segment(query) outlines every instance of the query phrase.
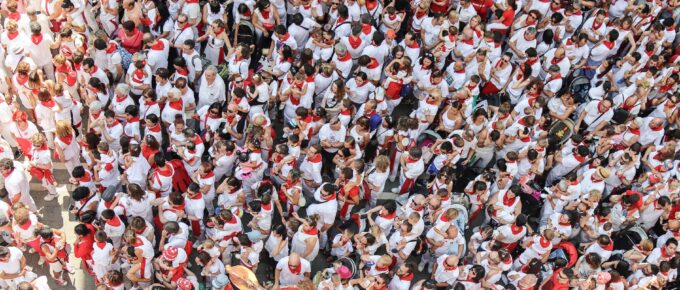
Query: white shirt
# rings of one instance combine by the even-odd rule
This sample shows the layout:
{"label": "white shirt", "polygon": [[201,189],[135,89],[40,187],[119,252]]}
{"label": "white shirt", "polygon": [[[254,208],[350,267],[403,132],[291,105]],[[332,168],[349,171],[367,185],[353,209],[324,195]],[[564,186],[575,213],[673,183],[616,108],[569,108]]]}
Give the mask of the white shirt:
{"label": "white shirt", "polygon": [[288,263],[290,257],[285,257],[280,260],[277,264],[276,269],[280,271],[279,280],[279,286],[292,286],[305,279],[304,273],[311,273],[311,267],[309,262],[303,258],[300,258],[300,263],[298,267],[300,267],[300,274],[294,274],[290,271]]}

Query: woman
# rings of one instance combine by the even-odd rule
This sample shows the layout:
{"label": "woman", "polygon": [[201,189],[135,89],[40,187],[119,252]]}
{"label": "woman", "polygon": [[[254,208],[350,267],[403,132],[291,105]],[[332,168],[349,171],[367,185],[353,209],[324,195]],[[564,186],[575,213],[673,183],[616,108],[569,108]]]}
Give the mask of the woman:
{"label": "woman", "polygon": [[327,90],[321,103],[321,105],[325,110],[327,114],[328,120],[333,119],[338,116],[342,102],[342,101],[346,96],[346,89],[344,81],[342,79],[338,79],[333,82],[329,90]]}
{"label": "woman", "polygon": [[69,175],[71,175],[74,168],[81,165],[80,160],[80,146],[76,140],[75,133],[70,125],[64,121],[57,121],[56,126],[55,153],[58,157],[60,161],[64,162]]}
{"label": "woman", "polygon": [[368,200],[368,207],[372,208],[376,206],[379,194],[383,192],[385,185],[387,179],[389,175],[389,167],[390,163],[388,157],[384,155],[379,155],[375,160],[374,167],[370,169],[366,172],[365,177],[363,181],[364,197],[365,200]]}
{"label": "woman", "polygon": [[272,232],[268,238],[264,246],[268,253],[270,258],[277,262],[283,258],[288,256],[289,252],[287,235],[287,231],[285,225],[278,225],[274,227]]}
{"label": "woman", "polygon": [[[202,42],[208,40],[207,44],[205,47],[205,53],[206,59],[210,61],[211,64],[216,65],[224,63],[227,52],[232,50],[232,46],[226,29],[226,24],[220,19],[216,19],[209,25],[206,33],[197,39],[197,42]],[[225,46],[227,50],[225,52]]]}
{"label": "woman", "polygon": [[[227,16],[225,12],[226,10],[224,6],[221,2],[214,0],[208,0],[208,5],[204,5],[201,13],[202,17],[202,24],[212,24],[219,20],[223,23],[227,23]],[[207,28],[210,29],[210,27]]]}
{"label": "woman", "polygon": [[33,146],[30,153],[29,172],[34,177],[41,180],[43,188],[48,192],[43,199],[46,201],[50,201],[56,198],[58,195],[56,191],[56,181],[52,173],[53,168],[50,150],[49,150],[45,136],[40,133],[37,133],[32,136],[30,140]]}
{"label": "woman", "polygon": [[336,181],[336,185],[340,188],[338,196],[338,204],[340,208],[338,215],[339,218],[344,221],[348,220],[355,206],[359,204],[360,200],[360,188],[361,180],[357,181],[354,180],[354,170],[348,166],[341,169],[340,172],[339,177]]}
{"label": "woman", "polygon": [[252,84],[246,91],[248,97],[248,101],[250,106],[249,117],[252,118],[256,114],[264,113],[264,111],[270,99],[270,87],[267,83],[262,77],[259,73],[253,75],[252,80]]}
{"label": "woman", "polygon": [[168,38],[174,27],[174,22],[170,14],[167,4],[163,1],[157,1],[155,20],[151,27],[150,31],[153,37],[158,38]]}
{"label": "woman", "polygon": [[442,114],[439,114],[439,120],[437,128],[435,130],[442,136],[448,136],[452,132],[459,129],[463,126],[464,122],[464,118],[462,112],[461,113],[462,105],[458,101],[454,101],[445,107]]}
{"label": "woman", "polygon": [[61,53],[53,58],[53,63],[55,67],[55,77],[56,83],[61,83],[64,87],[71,97],[76,99],[80,98],[78,78],[78,74],[74,67],[74,63]]}
{"label": "woman", "polygon": [[308,261],[313,261],[319,253],[319,240],[318,236],[319,232],[316,226],[319,219],[319,215],[313,215],[304,219],[300,218],[297,213],[293,213],[294,218],[301,223],[301,225],[293,236],[291,243],[291,253],[298,253],[300,256]]}
{"label": "woman", "polygon": [[349,135],[353,137],[357,144],[358,144],[359,148],[363,150],[369,142],[371,137],[369,123],[369,119],[364,116],[361,116],[356,120],[355,124],[349,131]]}
{"label": "woman", "polygon": [[182,119],[185,119],[184,114],[184,105],[182,99],[182,94],[180,90],[176,88],[172,88],[168,93],[168,101],[161,113],[161,117],[163,124],[163,128],[168,128],[171,123],[175,120],[175,116],[178,115],[182,116]]}
{"label": "woman", "polygon": [[269,47],[272,35],[275,27],[281,22],[279,18],[280,18],[278,11],[272,7],[269,0],[261,0],[257,2],[255,11],[252,17],[252,23],[255,27],[257,36],[262,47]]}
{"label": "woman", "polygon": [[33,119],[36,118],[34,109],[38,101],[37,98],[37,89],[40,88],[39,76],[36,72],[32,72],[29,64],[25,62],[20,62],[17,66],[16,72],[12,77],[12,85],[14,94],[18,96],[21,103],[28,111]]}
{"label": "woman", "polygon": [[523,93],[525,89],[532,81],[531,74],[532,76],[532,70],[531,65],[525,63],[520,65],[518,69],[510,80],[510,82],[507,87],[506,91],[510,100],[511,104],[516,105],[520,100]]}
{"label": "woman", "polygon": [[48,147],[53,148],[54,146],[54,131],[56,128],[55,116],[55,112],[61,110],[57,104],[52,97],[47,88],[41,88],[37,94],[39,102],[35,108],[36,120],[38,124],[44,131],[47,138],[47,143]]}
{"label": "woman", "polygon": [[[486,28],[488,30],[496,30],[504,32],[512,25],[517,7],[515,0],[506,0],[504,4],[505,9],[502,12],[501,16],[491,22]],[[495,8],[498,9],[500,8]]]}
{"label": "woman", "polygon": [[250,50],[248,46],[242,45],[238,45],[230,54],[230,55],[226,57],[228,65],[229,73],[229,80],[235,80],[237,76],[241,77],[243,81],[244,80],[248,79],[249,72],[250,56]]}
{"label": "woman", "polygon": [[539,18],[541,20],[541,13],[537,10],[532,10],[527,13],[517,18],[513,23],[511,29],[510,35],[514,35],[514,32],[525,28],[532,27],[537,27]]}
{"label": "woman", "polygon": [[128,190],[127,195],[125,195],[121,198],[120,203],[125,209],[125,211],[129,219],[136,216],[144,218],[148,222],[152,224],[153,220],[152,203],[155,197],[143,190],[141,186],[135,183],[130,183],[127,187]]}

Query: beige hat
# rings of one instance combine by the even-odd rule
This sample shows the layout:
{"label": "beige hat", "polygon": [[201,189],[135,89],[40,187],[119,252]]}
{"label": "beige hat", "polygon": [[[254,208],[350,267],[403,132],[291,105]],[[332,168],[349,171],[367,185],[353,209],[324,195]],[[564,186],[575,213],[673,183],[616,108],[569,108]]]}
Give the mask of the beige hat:
{"label": "beige hat", "polygon": [[602,178],[605,179],[609,177],[610,175],[610,170],[608,168],[602,167],[601,166],[597,168],[597,171]]}

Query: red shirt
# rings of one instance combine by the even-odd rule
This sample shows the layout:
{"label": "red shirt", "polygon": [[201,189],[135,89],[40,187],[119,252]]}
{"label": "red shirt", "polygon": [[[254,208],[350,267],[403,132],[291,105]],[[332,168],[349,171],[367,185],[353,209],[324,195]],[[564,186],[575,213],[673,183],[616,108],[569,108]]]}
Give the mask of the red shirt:
{"label": "red shirt", "polygon": [[502,16],[504,19],[502,23],[506,26],[510,27],[511,26],[514,19],[515,13],[515,11],[510,7],[503,12]]}
{"label": "red shirt", "polygon": [[91,256],[93,249],[95,228],[90,224],[85,225],[90,229],[90,233],[85,236],[80,238],[80,242],[73,245],[73,250],[75,257],[79,258],[84,261],[93,259]]}
{"label": "red shirt", "polygon": [[559,278],[558,277],[559,275],[562,271],[562,269],[559,270],[554,272],[549,281],[544,284],[541,288],[541,290],[569,290],[569,280],[565,283],[563,283],[559,282]]}
{"label": "red shirt", "polygon": [[493,6],[493,0],[472,0],[471,3],[479,16],[481,17],[483,22],[486,20],[487,12],[489,8]]}
{"label": "red shirt", "polygon": [[143,33],[136,28],[135,28],[133,32],[132,36],[128,37],[125,33],[124,29],[120,29],[118,34],[120,39],[121,39],[121,43],[122,47],[126,49],[131,55],[141,50],[142,47]]}

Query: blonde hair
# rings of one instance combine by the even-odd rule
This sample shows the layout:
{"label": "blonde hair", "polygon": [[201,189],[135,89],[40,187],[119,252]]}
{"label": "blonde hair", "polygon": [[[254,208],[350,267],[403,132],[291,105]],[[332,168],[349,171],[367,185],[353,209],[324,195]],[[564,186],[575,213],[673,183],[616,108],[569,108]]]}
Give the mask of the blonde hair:
{"label": "blonde hair", "polygon": [[375,163],[376,169],[377,169],[382,172],[384,172],[388,170],[390,163],[389,157],[388,157],[385,155],[381,155],[376,158]]}
{"label": "blonde hair", "polygon": [[30,215],[28,209],[24,207],[22,207],[15,210],[14,210],[13,214],[14,218],[14,222],[18,225],[22,225],[29,221],[30,219]]}
{"label": "blonde hair", "polygon": [[640,242],[640,249],[646,251],[652,251],[654,248],[654,243],[649,239],[647,239]]}
{"label": "blonde hair", "polygon": [[9,20],[7,23],[6,30],[10,31],[14,31],[18,29],[18,25],[16,21],[14,20]]}
{"label": "blonde hair", "polygon": [[41,133],[35,133],[30,139],[31,143],[36,146],[39,147],[45,144],[46,140],[44,135]]}
{"label": "blonde hair", "polygon": [[66,57],[60,53],[53,58],[54,63],[59,65],[63,65],[66,61]]}
{"label": "blonde hair", "polygon": [[64,121],[58,121],[56,124],[56,134],[60,137],[65,137],[70,136],[72,132],[72,128],[70,124]]}

